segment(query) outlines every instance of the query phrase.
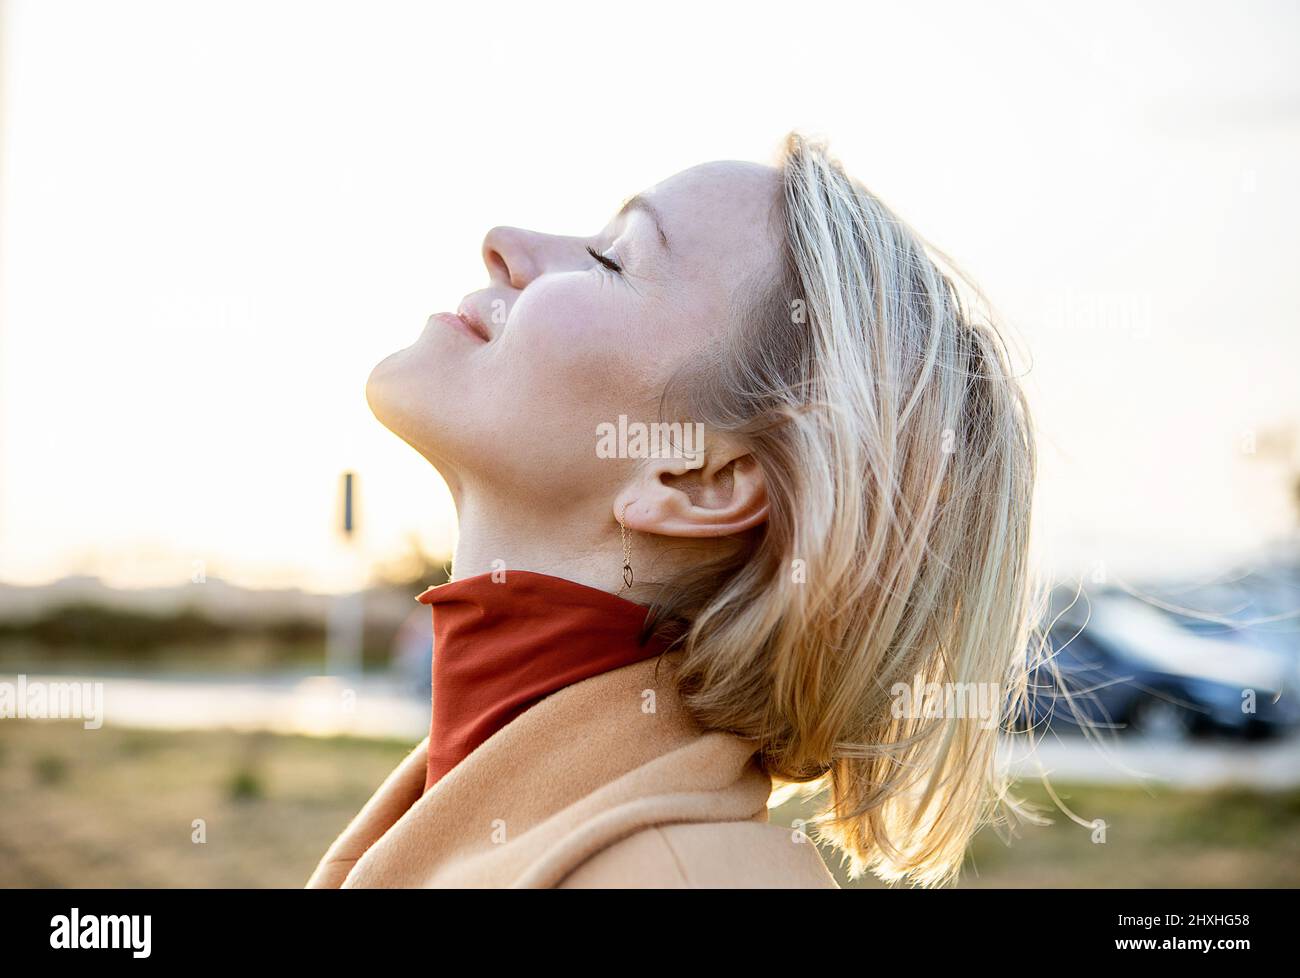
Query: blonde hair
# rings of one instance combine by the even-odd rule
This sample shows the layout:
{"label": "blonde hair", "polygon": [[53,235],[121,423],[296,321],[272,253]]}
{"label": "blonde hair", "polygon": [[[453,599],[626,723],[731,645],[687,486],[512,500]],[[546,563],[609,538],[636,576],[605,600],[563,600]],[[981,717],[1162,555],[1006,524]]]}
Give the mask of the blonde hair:
{"label": "blonde hair", "polygon": [[956,880],[968,843],[1005,793],[996,764],[998,728],[975,717],[896,715],[896,683],[991,684],[1008,703],[1023,696],[1031,602],[1027,544],[1036,458],[1029,416],[1004,344],[993,327],[971,316],[952,279],[915,233],[829,157],[824,147],[792,133],[781,161],[783,191],[775,217],[785,241],[776,281],[769,272],[706,367],[679,377],[666,396],[694,420],[744,439],[765,476],[771,514],[741,554],[700,571],[660,599],[658,620],[685,621],[677,683],[702,724],[759,739],[764,764],[774,779],[827,788],[815,833],[842,849],[854,877],[869,869],[885,880],[937,885]]}

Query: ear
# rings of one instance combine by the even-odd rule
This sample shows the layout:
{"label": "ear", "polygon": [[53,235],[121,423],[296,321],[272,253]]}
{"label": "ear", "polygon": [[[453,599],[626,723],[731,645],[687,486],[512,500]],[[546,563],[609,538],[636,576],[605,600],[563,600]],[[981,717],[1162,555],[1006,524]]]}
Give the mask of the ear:
{"label": "ear", "polygon": [[616,520],[621,514],[628,528],[642,532],[670,537],[713,538],[738,534],[766,522],[769,510],[768,499],[762,472],[751,454],[742,446],[716,439],[703,452],[683,457],[645,459],[632,482],[622,489],[615,499],[614,512]]}

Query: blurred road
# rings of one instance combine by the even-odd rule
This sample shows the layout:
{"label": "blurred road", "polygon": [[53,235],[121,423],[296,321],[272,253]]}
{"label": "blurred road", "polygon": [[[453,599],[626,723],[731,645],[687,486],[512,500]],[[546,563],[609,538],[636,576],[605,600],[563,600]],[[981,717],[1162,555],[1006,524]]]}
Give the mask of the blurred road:
{"label": "blurred road", "polygon": [[[105,726],[182,730],[230,729],[316,736],[351,736],[419,741],[428,733],[431,706],[427,699],[412,696],[389,679],[291,675],[246,680],[27,675],[27,684],[102,682]],[[14,681],[14,676],[0,676],[0,681]]]}
{"label": "blurred road", "polygon": [[1075,782],[1130,785],[1146,782],[1186,787],[1214,787],[1236,785],[1263,788],[1282,788],[1300,785],[1300,735],[1269,742],[1197,741],[1186,742],[1152,739],[1128,735],[1102,737],[1100,742],[1075,735],[1063,738],[1045,737],[1032,746],[1023,737],[1009,738],[1003,743],[1003,759],[1018,777],[1033,778],[1044,772],[1054,777]]}
{"label": "blurred road", "polygon": [[[26,682],[103,682],[105,726],[186,730],[230,729],[316,736],[350,736],[418,741],[428,732],[430,706],[427,698],[411,694],[410,687],[383,677],[353,678],[293,675],[245,680],[120,677],[28,676]],[[1107,735],[1098,742],[1078,736],[1042,738],[1032,749],[1024,737],[1009,738],[1003,743],[1002,759],[1020,777],[1034,778],[1042,771],[1066,781],[1105,784],[1163,783],[1193,788],[1232,785],[1272,788],[1300,785],[1300,736],[1269,742],[1194,741],[1189,743]],[[0,675],[0,681],[11,681],[16,677]]]}

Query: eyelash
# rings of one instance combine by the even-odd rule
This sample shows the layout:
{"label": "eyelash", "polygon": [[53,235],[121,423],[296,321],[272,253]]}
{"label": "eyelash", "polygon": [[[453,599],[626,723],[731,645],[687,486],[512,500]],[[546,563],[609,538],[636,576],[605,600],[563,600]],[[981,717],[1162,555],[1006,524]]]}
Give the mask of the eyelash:
{"label": "eyelash", "polygon": [[618,262],[596,251],[591,247],[587,245],[586,249],[590,256],[603,266],[608,269],[618,274],[622,274],[623,269]]}

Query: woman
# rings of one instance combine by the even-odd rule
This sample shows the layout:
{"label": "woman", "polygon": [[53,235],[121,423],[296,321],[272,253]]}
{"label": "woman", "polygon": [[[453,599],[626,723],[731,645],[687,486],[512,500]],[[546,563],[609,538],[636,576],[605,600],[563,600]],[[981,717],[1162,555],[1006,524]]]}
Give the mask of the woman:
{"label": "woman", "polygon": [[[1023,681],[1027,610],[1026,548],[1034,459],[1028,415],[997,334],[966,311],[954,286],[914,234],[813,142],[791,135],[778,168],[724,161],[688,169],[632,199],[600,234],[585,239],[494,227],[482,246],[491,285],[429,321],[419,340],[375,367],[366,390],[374,414],[432,463],[449,483],[461,522],[452,582],[419,596],[434,609],[433,728],[329,849],[310,886],[835,886],[806,834],[766,823],[769,796],[780,782],[826,788],[812,834],[838,848],[850,871],[932,886],[955,879],[968,841],[1000,795],[993,758],[1002,706]],[[993,715],[973,715],[953,692],[993,690]]]}

